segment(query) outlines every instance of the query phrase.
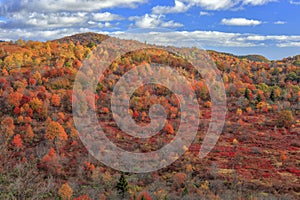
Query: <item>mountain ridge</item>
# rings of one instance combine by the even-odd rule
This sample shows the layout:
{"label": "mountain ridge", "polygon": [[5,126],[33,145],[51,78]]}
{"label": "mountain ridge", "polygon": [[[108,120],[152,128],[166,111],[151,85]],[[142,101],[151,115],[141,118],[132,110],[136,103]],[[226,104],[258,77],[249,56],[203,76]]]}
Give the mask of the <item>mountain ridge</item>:
{"label": "mountain ridge", "polygon": [[[83,45],[87,45],[91,46],[91,47],[99,44],[104,40],[110,38],[111,36],[105,34],[101,34],[93,32],[87,32],[83,33],[80,33],[67,36],[57,39],[51,41],[54,42],[65,43],[69,43],[71,41],[75,44],[78,42]],[[262,55],[256,54],[240,55],[236,55],[232,53],[223,52],[215,50],[207,50],[209,53],[214,52],[218,54],[222,54],[235,57],[241,59],[246,59],[250,61],[257,62],[266,62],[268,63],[274,61],[279,61],[287,58],[284,58],[276,60],[271,60]],[[289,58],[297,60],[300,60],[300,54],[293,56],[289,56]]]}

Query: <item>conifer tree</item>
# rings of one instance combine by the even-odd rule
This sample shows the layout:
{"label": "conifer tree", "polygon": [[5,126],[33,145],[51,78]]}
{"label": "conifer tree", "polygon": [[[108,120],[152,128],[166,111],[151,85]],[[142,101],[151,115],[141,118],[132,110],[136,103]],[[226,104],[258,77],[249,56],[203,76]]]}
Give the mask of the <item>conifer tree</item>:
{"label": "conifer tree", "polygon": [[129,188],[128,183],[124,175],[125,174],[121,174],[121,176],[118,183],[117,183],[116,187],[119,192],[122,196],[122,198],[124,198],[126,193],[126,191],[127,193]]}
{"label": "conifer tree", "polygon": [[274,89],[272,89],[271,92],[270,97],[270,101],[271,99],[274,103],[275,99],[276,101],[275,97],[276,99]]}
{"label": "conifer tree", "polygon": [[250,93],[248,88],[245,89],[244,97],[248,99],[249,101],[250,99]]}

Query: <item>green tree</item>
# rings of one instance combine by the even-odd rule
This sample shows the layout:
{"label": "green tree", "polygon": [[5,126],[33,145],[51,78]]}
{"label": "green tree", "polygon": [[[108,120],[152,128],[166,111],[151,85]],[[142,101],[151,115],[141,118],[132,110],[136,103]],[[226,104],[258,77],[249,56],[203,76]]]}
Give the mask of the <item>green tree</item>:
{"label": "green tree", "polygon": [[274,89],[271,90],[270,99],[274,102],[276,99]]}
{"label": "green tree", "polygon": [[256,97],[257,102],[261,102],[262,100],[262,98],[260,94],[258,93]]}
{"label": "green tree", "polygon": [[124,175],[125,174],[121,174],[121,176],[116,186],[117,189],[122,196],[122,198],[124,198],[126,193],[128,192],[129,188],[128,183]]}
{"label": "green tree", "polygon": [[250,99],[250,92],[248,88],[246,87],[244,95],[244,97],[248,99],[249,101]]}
{"label": "green tree", "polygon": [[288,80],[292,81],[296,81],[298,78],[297,74],[294,72],[289,73],[286,77],[285,80],[285,81],[289,81]]}

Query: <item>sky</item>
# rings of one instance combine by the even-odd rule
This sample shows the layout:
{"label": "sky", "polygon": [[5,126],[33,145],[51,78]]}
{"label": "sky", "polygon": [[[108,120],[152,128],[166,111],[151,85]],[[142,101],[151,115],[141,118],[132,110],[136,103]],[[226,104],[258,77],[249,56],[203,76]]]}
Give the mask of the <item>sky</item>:
{"label": "sky", "polygon": [[200,48],[221,51],[239,55],[252,54],[259,54],[274,60],[296,55],[300,53],[300,0],[181,0],[0,0],[0,40],[17,40],[17,39],[46,41],[81,32],[95,32],[128,39],[134,39],[144,42],[162,45],[189,46],[195,46]]}

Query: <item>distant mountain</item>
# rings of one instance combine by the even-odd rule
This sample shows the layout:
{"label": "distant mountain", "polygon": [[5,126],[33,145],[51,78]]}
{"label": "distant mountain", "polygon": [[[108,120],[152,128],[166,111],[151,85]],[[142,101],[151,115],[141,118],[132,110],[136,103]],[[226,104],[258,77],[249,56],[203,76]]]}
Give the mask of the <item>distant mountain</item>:
{"label": "distant mountain", "polygon": [[241,59],[246,59],[251,61],[260,62],[269,62],[270,60],[263,56],[259,55],[247,55],[243,56],[235,56]]}
{"label": "distant mountain", "polygon": [[[101,43],[104,40],[108,39],[110,36],[102,34],[99,34],[91,32],[86,32],[88,33],[81,33],[70,36],[63,37],[63,38],[53,40],[53,42],[65,43],[69,43],[71,41],[75,44],[79,42],[80,44],[90,46],[94,46]],[[267,63],[272,62],[269,59],[261,55],[251,54],[253,55],[235,55],[230,53],[214,51],[215,50],[208,50],[209,53],[213,53],[226,55],[234,57],[241,59],[246,59],[250,61],[257,62],[265,62]],[[296,56],[287,58],[289,60],[294,61],[290,63],[296,62],[295,63],[295,65],[300,65],[300,54]],[[1,40],[0,40],[0,42],[6,42]]]}
{"label": "distant mountain", "polygon": [[69,43],[71,41],[75,44],[79,42],[80,44],[85,45],[95,45],[99,44],[104,40],[109,38],[109,36],[108,35],[100,34],[89,32],[85,33],[76,34],[71,36],[64,37],[60,39],[53,40],[53,42],[65,43]]}
{"label": "distant mountain", "polygon": [[300,55],[296,55],[296,56],[285,58],[282,60],[285,61],[287,63],[292,64],[296,66],[300,66]]}
{"label": "distant mountain", "polygon": [[254,55],[256,54],[250,55],[244,55],[240,56],[229,53],[224,52],[220,52],[212,50],[208,50],[208,52],[213,52],[218,54],[222,54],[234,57],[241,59],[246,59],[250,61],[259,62],[270,62],[270,60],[265,57],[261,55]]}

